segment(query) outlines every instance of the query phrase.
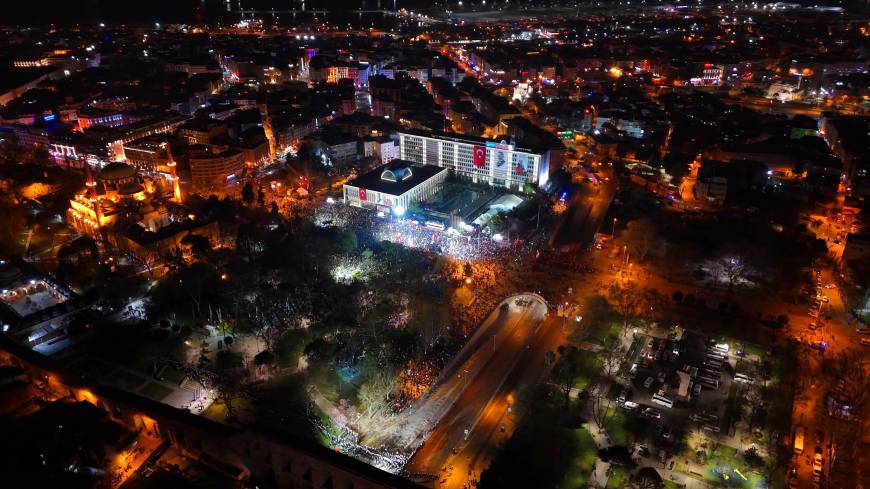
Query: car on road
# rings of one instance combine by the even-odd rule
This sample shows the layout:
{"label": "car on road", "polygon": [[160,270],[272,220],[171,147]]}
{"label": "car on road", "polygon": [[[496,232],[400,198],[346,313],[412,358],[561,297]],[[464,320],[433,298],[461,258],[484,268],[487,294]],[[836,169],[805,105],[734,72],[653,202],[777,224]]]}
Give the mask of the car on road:
{"label": "car on road", "polygon": [[662,414],[659,410],[652,408],[646,408],[642,411],[642,415],[649,418],[656,419],[660,419],[662,415]]}
{"label": "car on road", "polygon": [[652,384],[654,380],[653,377],[647,377],[644,382],[643,385],[643,387],[648,389]]}
{"label": "car on road", "polygon": [[820,326],[818,322],[811,322],[809,325],[809,329],[814,331],[815,330],[819,328]]}
{"label": "car on road", "polygon": [[862,338],[860,341],[861,345],[866,346],[870,346],[870,338]]}

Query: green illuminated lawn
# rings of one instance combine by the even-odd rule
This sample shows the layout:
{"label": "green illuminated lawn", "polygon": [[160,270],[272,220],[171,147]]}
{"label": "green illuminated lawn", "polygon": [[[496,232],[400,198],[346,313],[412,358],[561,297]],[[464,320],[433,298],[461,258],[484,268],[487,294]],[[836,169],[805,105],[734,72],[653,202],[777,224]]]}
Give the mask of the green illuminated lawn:
{"label": "green illuminated lawn", "polygon": [[[761,488],[765,486],[763,477],[752,467],[742,457],[735,448],[729,446],[716,444],[713,448],[708,457],[703,469],[703,479],[708,482],[719,486],[749,489]],[[675,469],[688,474],[687,468],[681,464],[676,464]]]}
{"label": "green illuminated lawn", "polygon": [[585,426],[579,429],[573,430],[573,434],[577,445],[577,454],[572,461],[565,478],[563,482],[560,486],[561,489],[568,489],[585,488],[597,460],[597,448],[591,435]]}
{"label": "green illuminated lawn", "polygon": [[629,442],[629,435],[626,426],[627,419],[622,412],[617,411],[609,421],[607,422],[606,431],[613,445],[620,445],[627,446]]}
{"label": "green illuminated lawn", "polygon": [[621,489],[627,486],[630,480],[630,471],[626,468],[622,466],[612,466],[612,473],[607,482],[606,489]]}

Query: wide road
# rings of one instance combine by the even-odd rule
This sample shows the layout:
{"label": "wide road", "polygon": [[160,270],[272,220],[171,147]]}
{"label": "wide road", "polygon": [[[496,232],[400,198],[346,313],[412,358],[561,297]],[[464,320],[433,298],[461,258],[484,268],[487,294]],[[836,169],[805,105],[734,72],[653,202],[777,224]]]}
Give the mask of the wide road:
{"label": "wide road", "polygon": [[[547,307],[542,300],[532,294],[519,294],[506,299],[495,309],[452,361],[447,365],[433,388],[409,409],[400,415],[392,418],[377,429],[366,433],[363,442],[370,447],[388,447],[413,453],[470,387],[474,386],[484,402],[494,395],[504,378],[493,379],[489,369],[494,368],[501,369],[504,376],[509,370],[508,366],[516,359],[525,347],[526,343],[546,315]],[[518,300],[525,301],[527,305],[517,305]]]}
{"label": "wide road", "polygon": [[[564,334],[554,319],[536,313],[524,318],[511,335],[494,353],[477,376],[469,380],[461,395],[444,416],[405,468],[412,474],[431,474],[437,476],[433,487],[446,488],[462,488],[468,481],[477,479],[481,471],[489,465],[499,443],[511,435],[515,426],[517,413],[507,409],[512,406],[520,387],[537,384],[546,375],[547,367],[544,361],[546,352],[556,349],[564,340]],[[543,304],[535,297],[532,309],[544,308]],[[497,309],[491,317],[502,315]],[[510,298],[512,306],[515,298]]]}
{"label": "wide road", "polygon": [[582,185],[571,200],[568,208],[557,225],[551,237],[550,245],[555,248],[566,247],[578,247],[583,248],[591,244],[596,234],[601,227],[609,207],[615,196],[615,186],[612,181],[602,183],[596,186]]}

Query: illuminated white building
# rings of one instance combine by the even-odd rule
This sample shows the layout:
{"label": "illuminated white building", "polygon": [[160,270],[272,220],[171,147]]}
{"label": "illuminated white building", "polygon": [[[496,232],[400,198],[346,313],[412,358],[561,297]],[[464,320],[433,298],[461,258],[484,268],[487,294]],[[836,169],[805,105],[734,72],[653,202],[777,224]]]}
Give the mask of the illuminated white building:
{"label": "illuminated white building", "polygon": [[358,207],[374,209],[385,212],[390,212],[400,215],[414,202],[420,202],[434,195],[442,188],[448,173],[446,169],[431,165],[415,165],[407,161],[395,160],[375,170],[358,177],[343,186],[343,197],[346,204]]}
{"label": "illuminated white building", "polygon": [[432,132],[413,130],[403,130],[399,132],[400,158],[418,164],[434,165],[452,170],[457,176],[474,182],[512,189],[522,189],[526,184],[542,188],[548,182],[550,153],[548,149],[531,148],[511,141],[489,139],[457,134]]}

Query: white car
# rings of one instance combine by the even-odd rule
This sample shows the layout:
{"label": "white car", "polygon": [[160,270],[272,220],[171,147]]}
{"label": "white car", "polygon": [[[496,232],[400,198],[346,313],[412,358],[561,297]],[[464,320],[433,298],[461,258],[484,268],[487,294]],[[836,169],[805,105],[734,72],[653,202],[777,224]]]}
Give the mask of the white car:
{"label": "white car", "polygon": [[639,405],[637,403],[630,401],[625,401],[625,402],[618,405],[627,410],[633,410],[637,409]]}

